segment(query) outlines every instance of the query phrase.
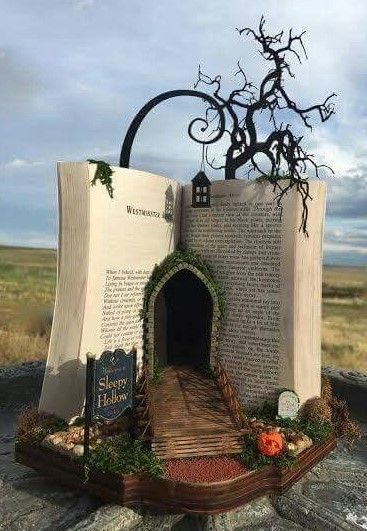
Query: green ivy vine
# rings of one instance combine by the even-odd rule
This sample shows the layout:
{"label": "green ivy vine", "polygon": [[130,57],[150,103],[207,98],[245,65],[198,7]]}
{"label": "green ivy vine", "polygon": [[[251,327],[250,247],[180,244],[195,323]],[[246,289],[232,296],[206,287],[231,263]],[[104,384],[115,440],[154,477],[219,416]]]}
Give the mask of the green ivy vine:
{"label": "green ivy vine", "polygon": [[110,197],[113,198],[112,175],[113,171],[109,164],[103,161],[98,160],[88,159],[88,163],[93,163],[97,165],[95,173],[90,185],[94,186],[98,179],[102,185],[106,186],[107,191]]}
{"label": "green ivy vine", "polygon": [[213,273],[209,266],[198,254],[191,250],[183,248],[181,248],[168,255],[160,264],[156,264],[148,281],[144,289],[143,307],[140,311],[140,318],[144,319],[148,310],[148,302],[153,291],[162,278],[174,267],[183,262],[185,262],[197,268],[200,272],[204,274],[207,280],[210,282],[214,289],[218,299],[220,318],[224,317],[225,309],[225,302],[223,294],[217,283]]}

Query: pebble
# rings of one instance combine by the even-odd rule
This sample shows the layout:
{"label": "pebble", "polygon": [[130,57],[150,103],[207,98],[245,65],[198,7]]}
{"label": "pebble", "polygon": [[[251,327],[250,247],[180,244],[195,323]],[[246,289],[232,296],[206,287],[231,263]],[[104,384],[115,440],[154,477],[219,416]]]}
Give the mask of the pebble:
{"label": "pebble", "polygon": [[83,445],[79,444],[76,444],[73,449],[73,453],[76,457],[80,457],[84,455],[84,449]]}

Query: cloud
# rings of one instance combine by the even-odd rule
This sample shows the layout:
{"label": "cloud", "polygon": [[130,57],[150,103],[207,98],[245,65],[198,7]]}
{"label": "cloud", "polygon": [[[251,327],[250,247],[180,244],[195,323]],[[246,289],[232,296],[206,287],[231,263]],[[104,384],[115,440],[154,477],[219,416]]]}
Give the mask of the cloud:
{"label": "cloud", "polygon": [[8,168],[26,168],[31,167],[40,166],[44,164],[44,162],[38,161],[30,161],[18,158],[16,158],[12,160],[2,164],[3,167]]}
{"label": "cloud", "polygon": [[326,228],[324,245],[325,261],[328,263],[348,263],[361,266],[367,266],[367,221],[358,220],[356,226],[345,229],[340,228]]}
{"label": "cloud", "polygon": [[[324,244],[324,262],[328,264],[339,265],[343,265],[347,264],[357,266],[367,266],[367,223],[364,221],[356,220],[357,226],[344,229],[338,228],[326,228]],[[339,224],[335,218],[334,223]],[[344,225],[349,224],[344,222]]]}
{"label": "cloud", "polygon": [[94,4],[95,3],[94,0],[76,0],[75,5],[75,9],[80,10],[78,11],[83,11],[87,9],[92,7]]}
{"label": "cloud", "polygon": [[358,172],[350,171],[341,178],[334,178],[327,179],[328,186],[327,201],[327,215],[332,217],[353,219],[358,218],[366,219],[367,215],[367,166],[363,173],[359,173],[365,166],[363,163],[360,167]]}
{"label": "cloud", "polygon": [[[17,206],[17,223],[23,223],[23,236],[33,229],[33,216],[24,213],[24,207],[32,203],[42,217],[52,209],[57,213],[55,161],[102,158],[116,165],[122,140],[129,124],[143,104],[160,92],[178,88],[193,88],[199,62],[209,75],[222,74],[224,95],[239,81],[233,76],[238,58],[251,81],[258,85],[269,66],[260,56],[253,38],[238,35],[234,27],[257,27],[261,14],[266,13],[268,31],[272,32],[293,27],[295,33],[307,29],[304,40],[309,59],[299,66],[295,57],[291,59],[295,78],[288,78],[285,83],[291,97],[299,104],[307,106],[321,101],[332,91],[337,92],[336,115],[324,124],[316,123],[313,132],[305,130],[304,142],[315,155],[318,162],[328,164],[335,170],[335,177],[325,177],[328,184],[327,228],[344,233],[352,226],[352,220],[362,220],[367,211],[367,116],[365,66],[367,59],[364,30],[367,20],[366,0],[354,0],[352,9],[346,9],[342,0],[283,0],[259,0],[245,5],[242,0],[234,0],[230,8],[220,0],[212,0],[209,12],[204,0],[147,2],[142,0],[132,2],[83,0],[68,0],[64,2],[47,2],[36,0],[32,4],[11,2],[2,11],[2,40],[7,45],[0,49],[0,133],[1,141],[0,214],[5,203],[9,208],[9,224],[12,204]],[[205,104],[188,98],[176,98],[157,107],[145,120],[134,142],[130,165],[187,182],[200,169],[201,147],[188,139],[187,127],[192,118],[205,115]],[[329,240],[329,244],[360,247],[350,240]],[[218,163],[224,150],[220,144],[212,147]],[[223,173],[208,170],[210,178],[223,178]]]}
{"label": "cloud", "polygon": [[[362,255],[366,255],[367,257],[367,247],[362,247],[362,248],[355,246],[351,244],[345,244],[339,243],[335,244],[326,242],[324,248],[325,252],[333,252],[342,253],[351,252]],[[366,263],[367,265],[367,260]]]}

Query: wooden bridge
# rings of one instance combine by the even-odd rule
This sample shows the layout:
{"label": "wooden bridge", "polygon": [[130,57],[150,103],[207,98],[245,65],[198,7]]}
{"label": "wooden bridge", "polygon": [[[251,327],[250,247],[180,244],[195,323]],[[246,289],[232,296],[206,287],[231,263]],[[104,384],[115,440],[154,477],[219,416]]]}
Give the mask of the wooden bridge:
{"label": "wooden bridge", "polygon": [[217,366],[216,378],[209,377],[195,369],[191,367],[179,367],[171,366],[164,369],[158,382],[146,381],[146,388],[147,393],[145,413],[145,422],[149,431],[152,449],[156,455],[162,459],[202,456],[210,456],[236,454],[241,452],[242,418],[241,408],[233,390],[226,378],[223,367]]}

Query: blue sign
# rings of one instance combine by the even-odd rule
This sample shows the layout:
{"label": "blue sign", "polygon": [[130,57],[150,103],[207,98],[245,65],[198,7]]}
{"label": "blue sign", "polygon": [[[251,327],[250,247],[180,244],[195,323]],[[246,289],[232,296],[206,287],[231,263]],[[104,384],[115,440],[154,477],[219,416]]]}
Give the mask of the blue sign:
{"label": "blue sign", "polygon": [[117,349],[114,351],[104,351],[99,359],[95,361],[93,404],[93,418],[111,421],[116,419],[128,408],[133,406],[133,393],[135,380],[136,358],[136,351],[132,351],[128,353],[121,349]]}

